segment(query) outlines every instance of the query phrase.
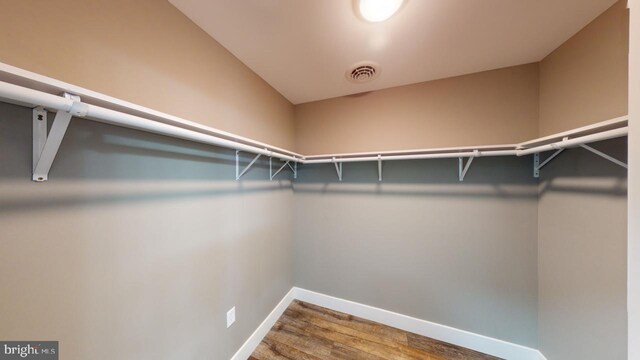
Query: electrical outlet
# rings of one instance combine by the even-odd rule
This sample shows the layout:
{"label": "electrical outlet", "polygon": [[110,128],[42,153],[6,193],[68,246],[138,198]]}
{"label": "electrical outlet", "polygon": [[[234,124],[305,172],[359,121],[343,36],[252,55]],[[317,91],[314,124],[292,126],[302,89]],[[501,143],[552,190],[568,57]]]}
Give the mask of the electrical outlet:
{"label": "electrical outlet", "polygon": [[234,307],[230,309],[227,313],[227,328],[229,328],[235,321],[235,305]]}

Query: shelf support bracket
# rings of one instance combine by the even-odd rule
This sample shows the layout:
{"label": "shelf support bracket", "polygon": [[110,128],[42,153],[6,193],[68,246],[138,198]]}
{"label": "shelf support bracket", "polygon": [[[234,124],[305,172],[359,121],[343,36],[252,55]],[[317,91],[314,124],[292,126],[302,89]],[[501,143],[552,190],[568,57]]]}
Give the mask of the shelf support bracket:
{"label": "shelf support bracket", "polygon": [[261,156],[261,154],[257,154],[249,164],[240,172],[239,157],[240,150],[239,152],[237,149],[236,154],[236,180],[239,180],[254,164]]}
{"label": "shelf support bracket", "polygon": [[628,169],[628,165],[625,163],[613,157],[585,144],[581,144],[580,147],[581,147],[614,163],[626,169]]}
{"label": "shelf support bracket", "polygon": [[[32,168],[33,171],[32,180],[39,182],[43,182],[47,180],[50,169],[55,158],[73,115],[71,112],[59,111],[56,114],[50,131],[47,134],[47,113],[45,109],[41,107],[37,107],[33,109],[33,115],[32,119],[33,127],[32,133],[33,137],[33,145]],[[65,93],[65,97],[79,103],[80,99],[78,96],[72,95]]]}
{"label": "shelf support bracket", "polygon": [[464,159],[461,157],[457,158],[459,159],[459,180],[460,182],[464,181],[464,179],[475,157],[479,156],[480,154],[478,150],[474,150],[474,155],[469,157],[465,165],[464,163]]}
{"label": "shelf support bracket", "polygon": [[278,173],[282,171],[283,169],[289,165],[289,161],[286,161],[274,174],[272,171],[272,158],[270,158],[270,180],[272,181]]}
{"label": "shelf support bracket", "polygon": [[297,161],[293,163],[293,166],[288,160],[286,164],[286,166],[287,164],[293,173],[294,179],[298,178],[297,177]]}
{"label": "shelf support bracket", "polygon": [[[540,174],[540,169],[546,165],[555,158],[562,153],[565,149],[566,148],[561,148],[556,150],[553,154],[548,157],[541,163],[540,162],[540,154],[535,152],[534,157],[534,165],[533,172],[534,178],[539,178]],[[570,138],[564,137],[562,141],[566,141]]]}
{"label": "shelf support bracket", "polygon": [[548,157],[541,163],[540,162],[540,158],[539,153],[534,154],[534,176],[535,178],[539,178],[540,173],[540,169],[541,169],[565,150],[564,148],[556,150],[553,154]]}
{"label": "shelf support bracket", "polygon": [[382,180],[382,157],[379,153],[378,158],[378,181],[381,182]]}
{"label": "shelf support bracket", "polygon": [[342,181],[342,162],[337,162],[335,156],[332,160],[335,166],[339,181]]}

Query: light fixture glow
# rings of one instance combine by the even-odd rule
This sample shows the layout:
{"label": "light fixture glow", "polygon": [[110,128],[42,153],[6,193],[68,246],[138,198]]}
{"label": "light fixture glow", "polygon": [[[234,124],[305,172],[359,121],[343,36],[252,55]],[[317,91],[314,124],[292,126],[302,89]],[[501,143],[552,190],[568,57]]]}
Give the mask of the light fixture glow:
{"label": "light fixture glow", "polygon": [[372,22],[381,22],[386,20],[398,11],[402,4],[404,0],[359,0],[359,10],[362,17],[366,20]]}

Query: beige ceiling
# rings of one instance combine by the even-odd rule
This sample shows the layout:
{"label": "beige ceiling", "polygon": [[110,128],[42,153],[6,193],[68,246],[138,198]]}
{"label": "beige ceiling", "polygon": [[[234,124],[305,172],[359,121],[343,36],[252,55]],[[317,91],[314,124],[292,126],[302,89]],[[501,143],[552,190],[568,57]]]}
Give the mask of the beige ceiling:
{"label": "beige ceiling", "polygon": [[[476,72],[532,62],[540,60],[613,4],[616,0],[407,0],[399,12],[386,22],[369,24],[355,15],[353,0],[169,0],[180,10],[287,98],[294,104]],[[370,83],[354,84],[346,81],[345,72],[352,64],[366,60],[377,62],[381,68],[381,75]]]}

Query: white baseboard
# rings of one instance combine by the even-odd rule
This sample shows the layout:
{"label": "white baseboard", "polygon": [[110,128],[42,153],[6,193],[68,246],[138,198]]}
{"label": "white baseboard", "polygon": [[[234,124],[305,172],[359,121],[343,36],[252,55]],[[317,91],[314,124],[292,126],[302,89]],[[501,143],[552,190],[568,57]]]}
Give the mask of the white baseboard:
{"label": "white baseboard", "polygon": [[295,288],[292,288],[276,306],[267,317],[244,343],[241,347],[233,356],[230,360],[247,360],[283,313],[294,299]]}
{"label": "white baseboard", "polygon": [[537,350],[486,336],[419,319],[359,303],[330,296],[307,290],[294,287],[294,298],[306,302],[380,323],[406,331],[457,345],[508,360],[545,360],[544,356]]}
{"label": "white baseboard", "polygon": [[419,319],[370,306],[299,288],[293,287],[254,332],[230,360],[246,360],[253,352],[260,342],[294,299],[299,300],[391,326],[399,329],[471,349],[508,360],[547,360],[544,356],[537,350],[486,336]]}

